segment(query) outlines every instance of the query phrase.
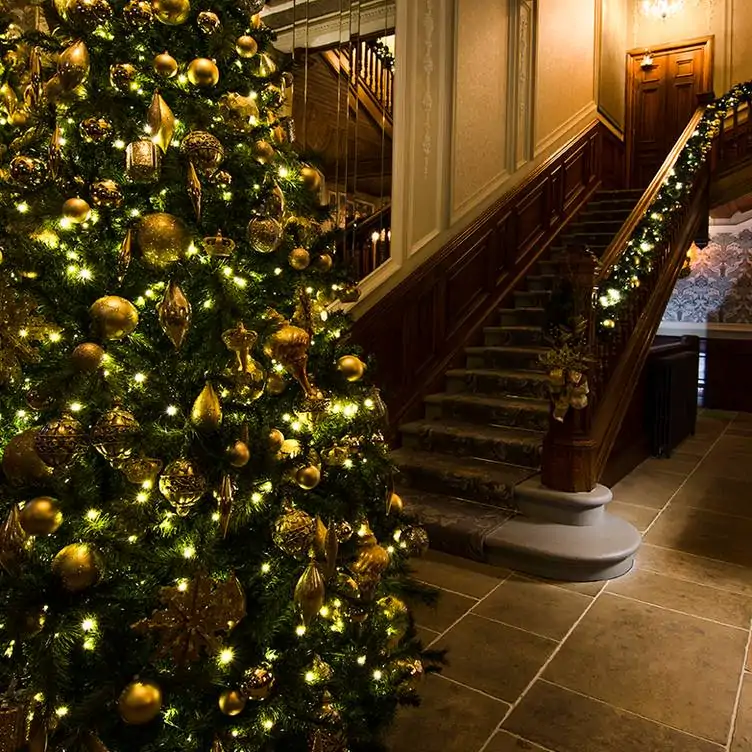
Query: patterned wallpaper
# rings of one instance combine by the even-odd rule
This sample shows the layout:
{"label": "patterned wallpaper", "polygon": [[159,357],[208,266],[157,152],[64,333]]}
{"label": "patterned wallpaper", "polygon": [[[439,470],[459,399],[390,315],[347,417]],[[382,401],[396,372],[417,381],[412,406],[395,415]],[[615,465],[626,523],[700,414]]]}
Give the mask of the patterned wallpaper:
{"label": "patterned wallpaper", "polygon": [[691,275],[678,281],[663,317],[663,321],[674,322],[728,324],[752,324],[752,231],[748,222],[743,228],[716,227],[711,229],[712,239],[705,249],[692,248]]}

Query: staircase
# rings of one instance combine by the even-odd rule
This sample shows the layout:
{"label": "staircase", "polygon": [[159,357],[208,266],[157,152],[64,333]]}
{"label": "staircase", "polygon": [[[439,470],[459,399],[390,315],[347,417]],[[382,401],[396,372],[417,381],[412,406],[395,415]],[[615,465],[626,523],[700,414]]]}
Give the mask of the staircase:
{"label": "staircase", "polygon": [[[572,246],[587,246],[598,256],[605,250],[636,205],[642,191],[599,191],[526,279],[524,288],[514,293],[514,307],[500,310],[498,324],[484,329],[484,345],[466,348],[466,367],[446,372],[446,391],[425,398],[425,418],[400,426],[402,446],[391,454],[399,470],[398,487],[408,510],[420,518],[428,530],[433,548],[472,559],[506,565],[524,564],[526,571],[555,577],[563,565],[583,579],[597,579],[622,564],[619,559],[634,542],[619,519],[606,515],[604,508],[611,498],[609,490],[599,487],[589,494],[580,494],[576,503],[563,494],[554,506],[536,493],[536,483],[530,480],[539,473],[542,443],[549,424],[548,377],[537,359],[545,350],[544,330],[547,304],[559,271],[556,252]],[[603,560],[595,564],[578,562],[578,540],[593,523],[601,525],[598,537],[603,539]],[[550,540],[549,522],[568,526]],[[628,541],[624,551],[614,551],[614,541],[623,538]]]}

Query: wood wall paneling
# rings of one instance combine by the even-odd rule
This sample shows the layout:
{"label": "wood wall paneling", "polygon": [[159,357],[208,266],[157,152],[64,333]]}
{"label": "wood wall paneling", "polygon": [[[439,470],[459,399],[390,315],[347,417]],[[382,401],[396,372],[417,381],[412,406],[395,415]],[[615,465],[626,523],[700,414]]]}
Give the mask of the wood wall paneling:
{"label": "wood wall paneling", "polygon": [[752,340],[717,338],[711,338],[706,341],[706,361],[704,403],[707,408],[714,409],[752,412],[752,378]]}

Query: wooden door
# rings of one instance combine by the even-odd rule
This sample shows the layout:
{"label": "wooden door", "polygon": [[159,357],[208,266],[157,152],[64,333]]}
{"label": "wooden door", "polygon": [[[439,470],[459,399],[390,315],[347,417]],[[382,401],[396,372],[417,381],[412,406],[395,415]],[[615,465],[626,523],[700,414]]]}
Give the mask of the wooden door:
{"label": "wooden door", "polygon": [[[698,105],[698,96],[712,90],[712,37],[674,45],[667,45],[651,49],[632,50],[628,54],[627,89],[627,125],[628,186],[635,188],[647,187],[686,126]],[[653,60],[647,61],[646,54]]]}

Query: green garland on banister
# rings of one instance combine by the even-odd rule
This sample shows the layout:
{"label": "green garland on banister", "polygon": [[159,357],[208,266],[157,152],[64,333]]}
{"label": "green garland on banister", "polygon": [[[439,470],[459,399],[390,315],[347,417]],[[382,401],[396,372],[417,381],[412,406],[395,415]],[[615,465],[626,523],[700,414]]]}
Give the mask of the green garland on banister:
{"label": "green garland on banister", "polygon": [[630,292],[637,287],[652,271],[656,253],[669,239],[679,217],[678,210],[682,208],[692,193],[695,178],[711,150],[713,141],[718,136],[723,118],[740,102],[752,103],[752,81],[734,86],[727,94],[708,105],[700,123],[680,154],[674,169],[670,172],[659,191],[629,240],[625,251],[611,269],[609,275],[596,289],[596,317],[599,333],[607,333],[614,330],[620,314],[628,302]]}

